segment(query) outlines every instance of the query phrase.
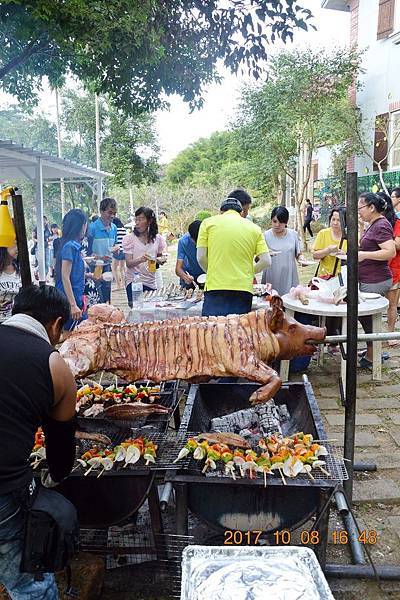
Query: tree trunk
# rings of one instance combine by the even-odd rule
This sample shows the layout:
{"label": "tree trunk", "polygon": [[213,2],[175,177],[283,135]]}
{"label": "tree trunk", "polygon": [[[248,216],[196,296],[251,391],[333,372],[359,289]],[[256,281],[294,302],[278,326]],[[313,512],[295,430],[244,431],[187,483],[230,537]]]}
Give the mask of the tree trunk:
{"label": "tree trunk", "polygon": [[381,160],[380,162],[376,163],[378,168],[379,174],[379,179],[384,192],[388,195],[390,195],[386,186],[385,181],[384,183],[383,170],[381,164]]}

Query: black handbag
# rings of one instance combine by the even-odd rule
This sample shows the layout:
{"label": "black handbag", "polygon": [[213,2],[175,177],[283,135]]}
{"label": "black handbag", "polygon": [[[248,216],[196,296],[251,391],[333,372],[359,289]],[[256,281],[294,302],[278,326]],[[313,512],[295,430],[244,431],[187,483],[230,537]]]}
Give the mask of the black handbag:
{"label": "black handbag", "polygon": [[78,553],[79,527],[76,509],[72,503],[62,495],[55,491],[40,486],[30,486],[31,494],[27,502],[21,565],[19,571],[33,574],[54,573],[68,568],[72,559]]}

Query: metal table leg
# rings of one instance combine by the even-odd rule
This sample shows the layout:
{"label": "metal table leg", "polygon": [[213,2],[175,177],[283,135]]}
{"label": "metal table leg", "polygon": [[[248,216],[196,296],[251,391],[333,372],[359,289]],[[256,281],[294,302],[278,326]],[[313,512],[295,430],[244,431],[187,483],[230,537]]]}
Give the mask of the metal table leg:
{"label": "metal table leg", "polygon": [[[382,341],[376,341],[372,342],[373,348],[373,360],[372,379],[376,381],[381,381],[382,377],[381,361],[382,349]],[[382,313],[378,313],[373,315],[372,316],[372,333],[378,333],[382,331]]]}
{"label": "metal table leg", "polygon": [[[288,381],[289,377],[289,369],[290,361],[286,360],[281,360],[280,365],[280,378],[284,381]],[[285,312],[288,317],[294,317],[294,311],[287,308],[286,307]]]}
{"label": "metal table leg", "polygon": [[[322,366],[324,362],[325,347],[324,343],[319,346],[318,358],[317,362],[318,366]],[[321,316],[320,318],[319,316],[319,324],[322,328],[326,326],[326,318],[325,316]]]}

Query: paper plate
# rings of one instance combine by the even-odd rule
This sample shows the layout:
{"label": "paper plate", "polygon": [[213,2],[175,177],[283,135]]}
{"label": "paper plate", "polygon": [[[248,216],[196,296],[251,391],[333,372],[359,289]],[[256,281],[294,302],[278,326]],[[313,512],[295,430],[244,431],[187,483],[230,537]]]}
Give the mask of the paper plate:
{"label": "paper plate", "polygon": [[200,284],[204,284],[206,281],[206,274],[202,274],[197,277],[197,283]]}
{"label": "paper plate", "polygon": [[381,295],[377,293],[367,292],[360,292],[360,293],[364,299],[378,299],[382,297]]}

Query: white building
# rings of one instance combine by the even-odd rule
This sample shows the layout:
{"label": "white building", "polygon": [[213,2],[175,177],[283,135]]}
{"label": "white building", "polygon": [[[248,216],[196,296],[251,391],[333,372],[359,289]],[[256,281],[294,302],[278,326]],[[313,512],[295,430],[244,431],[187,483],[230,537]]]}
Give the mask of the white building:
{"label": "white building", "polygon": [[[363,88],[356,93],[355,89],[350,90],[351,97],[361,109],[363,120],[368,130],[368,152],[378,161],[388,153],[388,159],[382,163],[386,172],[385,179],[389,187],[400,186],[400,134],[397,138],[389,152],[388,151],[400,128],[400,0],[322,0],[322,8],[348,12],[351,21],[350,36],[350,44],[357,44],[358,48],[364,51],[362,67],[364,71],[358,78]],[[375,178],[370,176],[377,173],[376,163],[369,157],[364,155],[350,160],[347,166],[347,171],[356,171],[361,178],[360,183],[365,185],[365,189],[371,189]],[[375,127],[376,119],[381,122],[387,122],[388,139],[384,139],[381,127]]]}

